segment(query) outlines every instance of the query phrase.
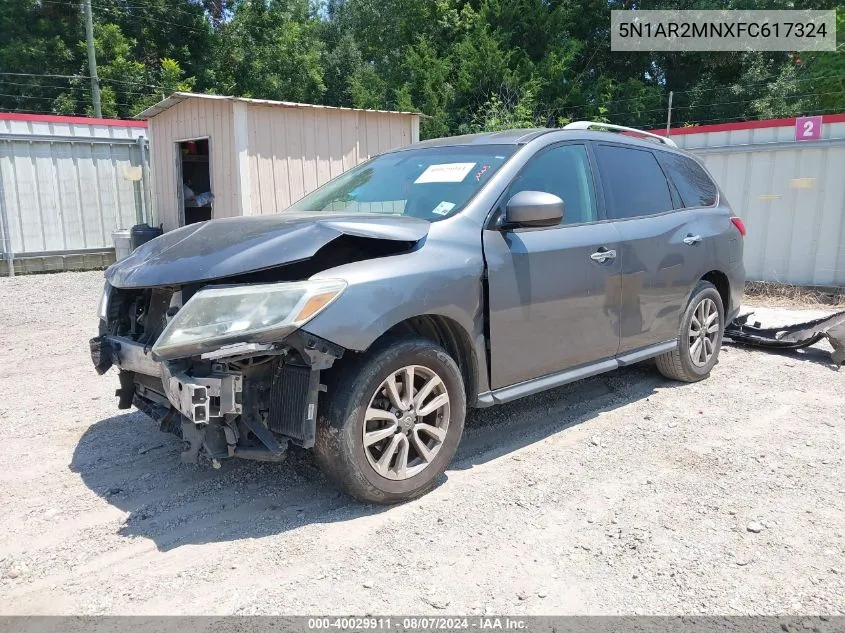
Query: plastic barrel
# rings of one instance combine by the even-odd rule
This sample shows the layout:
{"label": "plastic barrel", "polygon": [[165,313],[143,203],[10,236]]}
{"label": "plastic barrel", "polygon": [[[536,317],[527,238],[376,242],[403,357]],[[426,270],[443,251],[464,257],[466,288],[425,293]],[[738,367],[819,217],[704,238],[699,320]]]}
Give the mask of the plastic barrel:
{"label": "plastic barrel", "polygon": [[139,246],[161,235],[163,231],[160,227],[152,227],[145,223],[141,224],[137,224],[130,229],[131,241],[131,249],[134,250]]}

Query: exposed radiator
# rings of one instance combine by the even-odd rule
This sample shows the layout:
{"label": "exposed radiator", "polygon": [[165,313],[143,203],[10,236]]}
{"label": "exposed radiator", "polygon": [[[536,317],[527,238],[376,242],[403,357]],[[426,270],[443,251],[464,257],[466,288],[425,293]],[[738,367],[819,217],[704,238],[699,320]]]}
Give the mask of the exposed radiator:
{"label": "exposed radiator", "polygon": [[308,399],[310,382],[314,378],[310,367],[280,363],[275,371],[270,394],[271,398],[268,419],[268,428],[272,431],[298,441],[307,447],[313,445],[315,425],[314,419],[307,419],[309,404]]}

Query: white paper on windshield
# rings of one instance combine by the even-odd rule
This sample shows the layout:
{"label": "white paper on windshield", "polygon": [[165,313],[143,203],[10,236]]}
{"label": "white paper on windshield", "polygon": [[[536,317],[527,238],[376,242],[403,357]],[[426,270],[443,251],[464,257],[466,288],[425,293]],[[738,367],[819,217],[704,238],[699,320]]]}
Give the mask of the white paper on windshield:
{"label": "white paper on windshield", "polygon": [[438,164],[430,165],[414,182],[417,184],[425,183],[448,182],[461,182],[477,163],[449,163],[447,164]]}
{"label": "white paper on windshield", "polygon": [[446,201],[441,201],[433,210],[432,208],[432,213],[439,215],[445,215],[449,213],[456,205],[453,203]]}

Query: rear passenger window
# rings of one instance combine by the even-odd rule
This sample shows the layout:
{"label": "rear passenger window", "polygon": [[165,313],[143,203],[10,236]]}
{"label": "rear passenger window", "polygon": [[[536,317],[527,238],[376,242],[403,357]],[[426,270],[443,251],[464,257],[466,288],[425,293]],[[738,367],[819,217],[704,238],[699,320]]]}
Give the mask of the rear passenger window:
{"label": "rear passenger window", "polygon": [[718,193],[717,187],[703,168],[693,159],[682,155],[659,152],[660,162],[669,177],[675,185],[682,199],[683,206],[687,208],[692,207],[710,206],[715,205]]}
{"label": "rear passenger window", "polygon": [[643,149],[605,145],[596,145],[596,157],[604,188],[609,198],[608,218],[619,219],[661,213],[674,209],[667,180],[653,153]]}

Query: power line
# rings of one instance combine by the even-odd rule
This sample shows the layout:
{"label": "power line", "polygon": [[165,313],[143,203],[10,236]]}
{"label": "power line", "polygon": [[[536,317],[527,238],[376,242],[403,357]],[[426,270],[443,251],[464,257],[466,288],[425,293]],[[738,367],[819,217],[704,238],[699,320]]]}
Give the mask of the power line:
{"label": "power line", "polygon": [[[12,94],[8,94],[0,93],[0,97],[7,97],[20,99],[41,100],[46,100],[53,101],[58,97],[33,96],[28,95]],[[87,99],[83,102],[87,103]]]}
{"label": "power line", "polygon": [[[6,97],[18,99],[41,100],[51,101],[51,102],[55,101],[58,97],[45,97],[31,96],[7,94],[0,93],[0,97]],[[86,99],[76,99],[68,96],[68,100],[78,104],[84,104],[86,105],[90,102]],[[136,106],[123,103],[114,103],[113,105],[118,107],[131,108]],[[95,118],[101,118],[100,116]]]}
{"label": "power line", "polygon": [[89,78],[91,76],[79,75],[65,75],[41,73],[28,73],[6,72],[0,72],[0,75],[7,76],[41,77],[52,78],[78,79]]}
{"label": "power line", "polygon": [[[164,20],[153,18],[140,13],[136,17],[153,22],[167,25],[186,30],[198,34],[204,34],[204,33],[185,24],[181,24]],[[68,0],[39,0],[43,3],[65,6],[69,6],[78,7],[78,3]],[[93,7],[106,12],[121,12],[123,8],[118,6],[110,6],[98,5],[92,5]],[[126,7],[131,8],[149,10],[149,7]]]}
{"label": "power line", "polygon": [[[90,75],[79,74],[75,75],[41,74],[35,73],[22,73],[0,72],[0,76],[40,77],[51,78],[76,79],[79,80],[91,79]],[[99,81],[104,81],[135,86],[142,86],[151,88],[155,90],[160,89],[160,86],[133,81],[115,79],[103,77],[99,77]]]}
{"label": "power line", "polygon": [[135,86],[142,86],[150,88],[154,90],[157,90],[161,87],[154,84],[146,84],[141,82],[137,82],[125,80],[120,80],[109,78],[100,77],[100,81],[105,81],[115,83],[128,85]]}
{"label": "power line", "polygon": [[575,86],[589,69],[589,65],[598,52],[599,48],[598,44],[594,49],[592,54],[586,63],[584,68],[578,76],[573,80],[572,85],[565,98],[568,99],[571,95],[575,88]]}
{"label": "power line", "polygon": [[[583,105],[572,108],[555,108],[542,110],[536,113],[539,119],[556,119],[563,115],[572,114],[572,110],[579,110],[583,112],[588,109],[596,110],[602,105],[598,104],[594,106]],[[750,120],[758,120],[759,117],[739,116],[735,117],[722,117],[694,120],[681,117],[675,122],[680,125],[689,125]],[[779,116],[791,116],[834,113],[841,112],[843,108],[836,107],[824,109],[793,111],[795,113],[789,115],[783,114]],[[643,115],[653,112],[664,112],[663,108],[638,112],[607,112],[602,115],[612,120],[621,117],[635,115]],[[696,106],[702,108],[716,108],[723,105],[743,103],[741,100],[731,102],[718,102]],[[803,95],[792,95],[796,97],[819,96],[833,94],[842,94],[835,90],[834,92],[812,93],[807,93]],[[657,118],[654,116],[654,126],[658,125]],[[584,117],[589,117],[590,113],[586,113]],[[692,106],[685,106],[689,110]],[[749,98],[749,102],[755,100]]]}
{"label": "power line", "polygon": [[[0,86],[16,86],[29,88],[36,91],[44,89],[49,90],[60,90],[66,92],[81,89],[85,89],[83,86],[77,87],[55,85],[35,84],[27,84],[12,82],[0,79]],[[148,92],[142,92],[125,90],[121,90],[118,92],[122,95],[143,96],[149,96],[155,94],[155,90]]]}
{"label": "power line", "polygon": [[[594,104],[575,104],[552,107],[541,111],[549,115],[562,111],[571,110],[585,110],[606,107],[616,104],[643,100],[638,98],[632,99],[610,100],[598,102]],[[745,99],[732,101],[711,103],[703,103],[680,106],[673,106],[673,110],[690,109],[704,107],[715,107],[719,105],[735,104],[749,102],[765,97],[765,95],[762,97],[758,96]],[[842,94],[842,91],[828,91],[824,92],[803,93],[795,95],[785,95],[779,96],[776,98],[798,98],[836,94]],[[640,111],[638,113],[643,114],[651,112],[664,112],[666,107],[661,107]],[[845,74],[838,75],[829,75],[824,79],[845,78]],[[627,112],[616,111],[614,114],[627,114]]]}
{"label": "power line", "polygon": [[33,83],[22,83],[9,81],[0,79],[0,84],[38,89],[54,89],[67,90],[73,88],[66,84],[64,85]]}
{"label": "power line", "polygon": [[[546,118],[556,117],[563,113],[574,111],[583,111],[595,110],[601,107],[610,107],[617,104],[648,100],[648,96],[644,98],[631,98],[602,101],[591,104],[574,104],[557,106],[541,110],[537,113]],[[680,105],[672,106],[674,110],[714,107],[721,105],[734,104],[753,101],[762,97],[751,97],[745,100],[727,102],[707,103],[692,105]],[[786,95],[779,98],[788,98],[818,96],[834,94],[841,94],[841,90],[832,92],[808,93],[797,95]],[[840,79],[845,78],[845,74],[837,74],[835,75],[828,75],[822,78],[806,78],[799,81],[803,82],[820,79],[825,80]],[[665,107],[651,108],[647,110],[636,111],[636,114],[646,114],[656,112],[665,112]],[[609,116],[631,114],[631,112],[619,111],[609,112]],[[723,86],[719,88],[705,89],[709,92],[715,90],[726,91],[732,86]],[[746,84],[745,88],[756,85],[770,85],[768,84]],[[680,95],[686,92],[696,92],[694,91],[681,91]],[[733,86],[742,86],[741,84],[734,84]],[[675,95],[680,93],[675,91]]]}
{"label": "power line", "polygon": [[[189,31],[201,35],[207,34],[192,27],[185,24],[181,24],[151,17],[141,12],[134,16],[151,22],[166,25]],[[109,7],[101,5],[92,5],[99,10],[118,12],[122,9],[118,7]],[[141,8],[139,9],[150,10],[146,7],[126,7],[129,8]]]}
{"label": "power line", "polygon": [[[724,117],[709,119],[685,121],[681,127],[692,126],[699,124],[712,123],[723,123],[735,121],[746,121],[767,120],[763,118],[752,118],[740,116],[728,118]],[[802,115],[808,116],[835,113],[841,112],[841,108],[827,108],[802,112]]]}
{"label": "power line", "polygon": [[44,109],[39,110],[35,110],[18,108],[12,109],[4,109],[3,112],[20,113],[44,114]]}
{"label": "power line", "polygon": [[[724,90],[728,88],[746,88],[764,86],[768,86],[781,77],[770,77],[767,81],[757,82],[759,83],[742,84],[738,83],[720,87],[697,89],[692,89],[684,91],[675,91],[675,94],[683,94],[693,92],[708,92]],[[796,83],[804,83],[812,81],[817,81],[821,77],[800,77],[793,79],[786,79]],[[845,74],[839,74],[837,75],[830,75],[825,77],[826,79],[837,78],[844,78]]]}
{"label": "power line", "polygon": [[[125,4],[120,0],[118,0],[115,6],[107,7],[113,10],[130,9],[139,9],[150,10],[152,5],[146,4],[148,5],[141,4],[141,0],[131,0],[132,2],[136,2],[140,4]],[[203,6],[200,4],[193,5],[202,9],[202,14],[194,13],[185,10],[178,7],[167,7],[168,12],[178,13],[179,14],[194,18],[204,16],[206,12]]]}
{"label": "power line", "polygon": [[[673,111],[698,109],[703,108],[715,108],[721,106],[747,103],[768,97],[765,95],[761,97],[750,97],[746,99],[712,103],[701,103],[682,106],[673,106]],[[779,99],[794,99],[811,97],[816,96],[824,96],[836,94],[841,95],[843,91],[828,91],[826,92],[808,93],[792,95],[779,95],[772,98]],[[646,110],[635,111],[636,114],[645,114],[653,112],[665,112],[665,108],[654,108]],[[616,111],[609,114],[618,115],[630,114],[632,112]]]}
{"label": "power line", "polygon": [[[711,88],[693,89],[682,91],[673,91],[675,95],[729,90],[733,88],[749,88],[763,86],[769,86],[778,77],[772,77],[769,81],[757,83],[743,84],[738,83]],[[804,83],[812,81],[839,79],[845,78],[845,74],[838,74],[834,75],[828,75],[817,77],[813,77],[797,78],[791,81],[798,83]],[[604,103],[621,103],[637,101],[647,97],[640,97],[612,100]],[[660,95],[655,95],[661,98],[665,96],[662,92]]]}
{"label": "power line", "polygon": [[[0,85],[24,87],[34,90],[38,90],[47,89],[69,91],[69,90],[84,89],[84,86],[55,85],[56,84],[27,83],[11,82],[0,78]],[[155,93],[156,88],[154,86],[152,92],[144,92],[120,89],[120,94],[142,96],[148,96]],[[100,78],[100,81],[104,81],[104,78]]]}

